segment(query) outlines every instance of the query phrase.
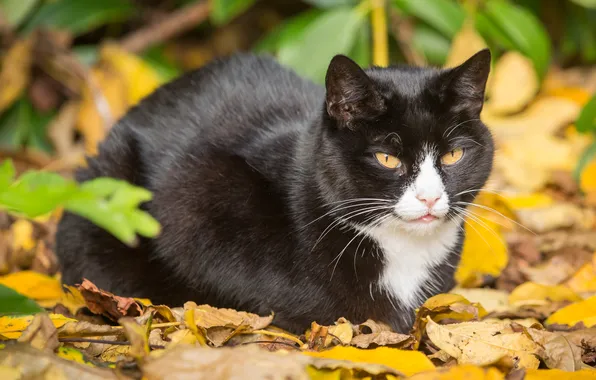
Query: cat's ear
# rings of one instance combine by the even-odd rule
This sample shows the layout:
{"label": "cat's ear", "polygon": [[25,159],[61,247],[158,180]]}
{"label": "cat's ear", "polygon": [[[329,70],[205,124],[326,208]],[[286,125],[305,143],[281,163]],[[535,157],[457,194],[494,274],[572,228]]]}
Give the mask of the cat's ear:
{"label": "cat's ear", "polygon": [[472,56],[465,62],[447,72],[444,84],[445,98],[452,103],[454,108],[461,110],[465,109],[475,114],[480,114],[483,107],[486,85],[491,66],[491,54],[489,49],[483,49]]}
{"label": "cat's ear", "polygon": [[340,127],[345,126],[353,130],[354,126],[354,121],[359,120],[375,118],[385,111],[385,101],[375,88],[373,83],[366,73],[353,61],[347,57],[342,55],[336,55],[331,61],[326,76],[326,107],[328,115],[337,121]]}

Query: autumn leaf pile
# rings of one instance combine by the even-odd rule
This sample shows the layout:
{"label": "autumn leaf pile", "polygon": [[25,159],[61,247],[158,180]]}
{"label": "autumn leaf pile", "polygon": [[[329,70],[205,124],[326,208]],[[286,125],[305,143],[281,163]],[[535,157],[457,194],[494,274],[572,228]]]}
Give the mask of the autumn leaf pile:
{"label": "autumn leaf pile", "polygon": [[[258,315],[189,302],[177,308],[151,304],[151,300],[126,298],[103,291],[87,280],[75,287],[61,287],[52,241],[59,213],[29,221],[0,213],[0,283],[43,306],[45,313],[0,316],[0,378],[155,379],[240,379],[247,378],[292,379],[406,379],[596,379],[596,239],[596,159],[584,166],[576,181],[572,174],[583,152],[594,140],[590,135],[578,133],[573,126],[582,108],[596,89],[596,73],[551,68],[542,84],[527,58],[511,50],[500,57],[494,65],[487,90],[488,100],[481,116],[494,135],[497,148],[495,167],[489,183],[466,213],[466,239],[461,263],[456,272],[457,288],[429,299],[417,311],[415,324],[410,334],[399,334],[377,321],[348,321],[340,317],[331,327],[314,323],[299,337],[275,327],[275,315]],[[152,70],[113,44],[102,48],[100,62],[91,72],[91,83],[76,106],[61,108],[62,125],[75,125],[85,137],[85,150],[92,153],[106,133],[92,97],[98,88],[116,118],[161,82]],[[1,75],[10,75],[13,87],[0,89],[0,106],[24,87],[26,79],[17,75],[21,66],[30,64],[27,52],[33,42],[25,40],[8,52],[21,60],[3,66]],[[485,45],[472,29],[465,28],[456,36],[446,65],[457,65]],[[68,139],[56,138],[58,148],[63,143],[63,152],[75,152]]]}

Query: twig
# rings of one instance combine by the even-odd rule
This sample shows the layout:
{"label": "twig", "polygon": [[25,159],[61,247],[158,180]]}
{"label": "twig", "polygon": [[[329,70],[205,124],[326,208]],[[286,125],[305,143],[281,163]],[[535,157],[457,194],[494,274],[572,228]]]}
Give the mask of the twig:
{"label": "twig", "polygon": [[289,343],[281,341],[253,341],[251,342],[247,342],[241,343],[241,345],[256,344],[277,344],[284,345],[290,347],[299,351],[301,351],[301,349]]}
{"label": "twig", "polygon": [[[127,345],[131,345],[131,342],[125,341],[114,341],[98,339],[78,338],[58,338],[59,342],[68,343],[94,343],[101,344],[116,345],[120,345],[124,346]],[[151,349],[164,349],[166,346],[158,345],[150,345]]]}
{"label": "twig", "polygon": [[300,345],[300,346],[304,345],[304,342],[303,342],[299,339],[291,335],[284,333],[279,333],[266,330],[256,330],[247,333],[258,334],[267,335],[272,336],[279,337],[290,340]]}
{"label": "twig", "polygon": [[205,20],[209,14],[209,1],[199,1],[175,11],[158,22],[148,25],[124,37],[121,41],[121,46],[128,51],[135,53],[141,52],[151,46],[169,39],[185,32]]}

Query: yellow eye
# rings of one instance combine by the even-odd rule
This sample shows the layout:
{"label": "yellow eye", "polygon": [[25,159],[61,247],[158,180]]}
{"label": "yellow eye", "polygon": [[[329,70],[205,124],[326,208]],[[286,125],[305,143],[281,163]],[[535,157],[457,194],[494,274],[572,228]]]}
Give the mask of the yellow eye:
{"label": "yellow eye", "polygon": [[465,151],[461,148],[456,148],[443,156],[440,161],[445,165],[452,165],[460,161],[463,156],[464,152]]}
{"label": "yellow eye", "polygon": [[400,167],[402,163],[401,162],[398,158],[392,155],[380,152],[378,152],[374,154],[377,160],[378,160],[380,164],[387,168],[391,169],[395,169]]}

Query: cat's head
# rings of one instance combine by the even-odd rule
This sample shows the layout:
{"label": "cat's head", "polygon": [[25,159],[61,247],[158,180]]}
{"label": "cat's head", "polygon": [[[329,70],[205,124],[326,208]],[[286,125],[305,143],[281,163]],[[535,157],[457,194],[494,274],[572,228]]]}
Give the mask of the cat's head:
{"label": "cat's head", "polygon": [[467,205],[484,185],[492,169],[494,146],[490,132],[480,119],[486,84],[490,68],[490,51],[486,49],[477,53],[461,65],[450,69],[399,67],[361,69],[356,63],[342,55],[332,58],[326,77],[326,100],[317,160],[319,186],[323,191],[324,196],[340,217],[363,226],[373,223],[389,222],[398,228],[422,235],[430,234],[443,225],[460,220]]}

